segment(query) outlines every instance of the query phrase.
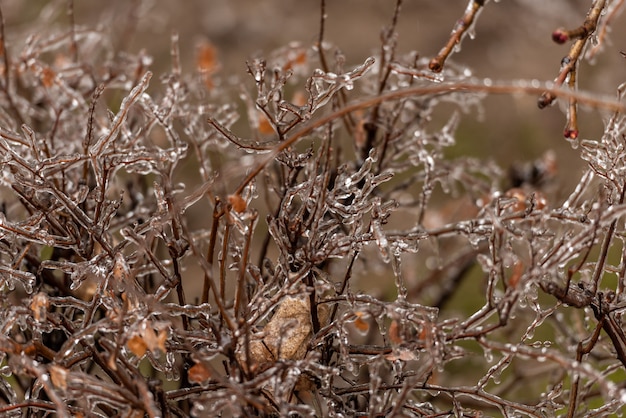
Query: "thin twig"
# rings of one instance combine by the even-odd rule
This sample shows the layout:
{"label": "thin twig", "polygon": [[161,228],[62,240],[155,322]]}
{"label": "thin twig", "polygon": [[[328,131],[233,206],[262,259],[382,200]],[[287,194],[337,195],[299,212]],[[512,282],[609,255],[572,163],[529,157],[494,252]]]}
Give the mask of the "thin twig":
{"label": "thin twig", "polygon": [[479,13],[486,1],[484,0],[469,0],[463,16],[457,21],[450,37],[447,43],[440,51],[437,56],[432,59],[429,64],[430,70],[437,73],[443,70],[445,62],[454,50],[462,41],[467,32],[473,25]]}

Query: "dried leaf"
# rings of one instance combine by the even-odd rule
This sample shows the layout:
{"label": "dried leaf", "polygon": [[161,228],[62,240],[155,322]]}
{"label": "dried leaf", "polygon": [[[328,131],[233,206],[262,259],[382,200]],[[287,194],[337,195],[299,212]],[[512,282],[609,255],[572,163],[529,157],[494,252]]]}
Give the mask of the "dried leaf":
{"label": "dried leaf", "polygon": [[47,88],[49,88],[53,86],[55,81],[56,75],[54,71],[49,67],[44,67],[41,74],[41,81],[43,86]]}
{"label": "dried leaf", "polygon": [[520,188],[512,188],[505,193],[505,196],[514,199],[513,203],[507,208],[514,212],[518,212],[526,210],[526,202],[527,196],[524,190]]}
{"label": "dried leaf", "polygon": [[303,49],[299,50],[290,51],[289,58],[284,67],[285,71],[289,70],[306,65],[307,61],[307,55],[306,50]]}
{"label": "dried leaf", "polygon": [[247,204],[245,200],[243,199],[241,195],[237,194],[232,194],[228,196],[228,201],[231,206],[235,212],[240,213],[244,212],[247,208]]}
{"label": "dried leaf", "polygon": [[370,315],[364,312],[358,311],[355,314],[356,318],[353,323],[357,331],[362,334],[367,334],[368,330],[369,332],[370,327],[369,322],[368,324],[367,319]]}
{"label": "dried leaf", "polygon": [[217,50],[213,44],[209,40],[204,40],[199,43],[196,48],[196,65],[198,70],[207,89],[210,90],[214,88],[213,74],[219,70],[220,66],[217,56]]}
{"label": "dried leaf", "polygon": [[306,353],[308,341],[311,337],[312,327],[311,323],[309,299],[307,297],[297,298],[293,298],[289,297],[284,300],[264,330],[266,336],[264,339],[265,343],[272,351],[276,358],[283,359],[302,359]]}
{"label": "dried leaf", "polygon": [[216,71],[219,66],[219,63],[217,57],[217,50],[211,42],[207,40],[202,40],[204,41],[199,42],[196,48],[196,65],[198,70],[202,73],[206,73],[210,74]]}
{"label": "dried leaf", "polygon": [[55,387],[64,391],[67,389],[67,378],[69,371],[65,368],[51,363],[48,369],[50,377],[52,383]]}
{"label": "dried leaf", "polygon": [[33,316],[37,322],[41,322],[45,320],[48,307],[50,303],[48,298],[46,294],[39,292],[33,296],[30,304],[30,308],[33,312]]}
{"label": "dried leaf", "polygon": [[401,336],[400,328],[398,323],[396,319],[392,320],[387,333],[389,338],[392,343],[396,344],[400,344],[404,341],[403,340]]}
{"label": "dried leaf", "polygon": [[522,276],[524,271],[524,267],[521,261],[518,260],[515,264],[514,264],[512,273],[508,281],[509,286],[513,287],[517,286]]}
{"label": "dried leaf", "polygon": [[128,349],[136,356],[140,358],[144,356],[147,350],[147,345],[144,341],[142,337],[138,335],[134,335],[128,340],[127,345]]}
{"label": "dried leaf", "polygon": [[146,346],[152,353],[156,353],[160,352],[165,353],[166,351],[165,347],[165,343],[167,339],[167,330],[159,330],[158,336],[153,328],[149,323],[145,323],[142,330],[141,334],[142,340]]}
{"label": "dried leaf", "polygon": [[274,129],[272,125],[268,119],[264,114],[260,113],[258,119],[258,130],[260,134],[265,135],[271,135],[275,133]]}
{"label": "dried leaf", "polygon": [[[253,336],[249,348],[251,365],[262,365],[284,359],[291,360],[299,360],[305,357],[310,339],[312,335],[312,327],[310,315],[310,305],[307,297],[289,297],[284,299],[271,319],[264,328],[262,333]],[[245,365],[245,358],[240,356],[240,361]],[[242,349],[241,355],[246,351]]]}
{"label": "dried leaf", "polygon": [[211,377],[211,373],[205,365],[201,363],[196,363],[189,369],[188,373],[188,377],[190,382],[199,384],[208,381]]}

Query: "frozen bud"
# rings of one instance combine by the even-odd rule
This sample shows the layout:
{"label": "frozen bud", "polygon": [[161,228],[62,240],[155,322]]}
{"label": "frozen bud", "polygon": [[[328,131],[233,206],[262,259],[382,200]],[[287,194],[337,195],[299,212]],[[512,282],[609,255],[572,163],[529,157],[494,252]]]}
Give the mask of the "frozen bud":
{"label": "frozen bud", "polygon": [[576,129],[566,128],[564,131],[564,138],[574,140],[572,139],[577,139],[579,135],[579,131]]}
{"label": "frozen bud", "polygon": [[562,44],[566,42],[570,39],[568,32],[564,29],[563,28],[559,28],[552,33],[552,38],[554,42],[558,44]]}

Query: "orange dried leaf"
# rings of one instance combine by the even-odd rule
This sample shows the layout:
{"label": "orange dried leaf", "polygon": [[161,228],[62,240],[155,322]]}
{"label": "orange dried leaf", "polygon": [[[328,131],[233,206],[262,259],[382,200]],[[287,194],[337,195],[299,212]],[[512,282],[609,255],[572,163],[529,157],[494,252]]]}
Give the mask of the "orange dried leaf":
{"label": "orange dried leaf", "polygon": [[517,212],[524,211],[526,208],[526,202],[527,196],[525,191],[520,188],[512,188],[505,193],[505,196],[516,200],[518,202],[512,203],[510,207],[512,211]]}
{"label": "orange dried leaf", "polygon": [[540,210],[545,209],[548,203],[547,199],[544,194],[538,191],[535,191],[533,195],[533,199],[532,201],[536,209]]}
{"label": "orange dried leaf", "polygon": [[143,330],[142,334],[142,338],[148,349],[153,353],[160,349],[159,344],[159,340],[154,330],[151,326],[147,325]]}
{"label": "orange dried leaf", "polygon": [[211,90],[214,86],[212,75],[218,71],[220,66],[217,55],[217,50],[213,44],[207,40],[199,42],[196,48],[196,64],[198,72],[202,75],[203,82],[208,90]]}
{"label": "orange dried leaf", "polygon": [[37,349],[35,345],[31,343],[31,344],[24,345],[20,345],[20,349],[22,353],[28,356],[32,356],[36,355],[37,351]]}
{"label": "orange dried leaf", "polygon": [[199,43],[196,49],[196,63],[198,70],[202,73],[212,73],[216,71],[219,66],[217,55],[217,51],[215,47],[212,43],[207,40],[204,40]]}
{"label": "orange dried leaf", "polygon": [[397,321],[394,319],[391,323],[388,330],[388,336],[391,342],[395,344],[401,344],[403,341],[401,334],[400,327]]}
{"label": "orange dried leaf", "polygon": [[54,71],[50,68],[49,67],[45,67],[42,71],[41,76],[41,81],[44,87],[49,88],[54,84],[55,79],[56,75]]}
{"label": "orange dried leaf", "polygon": [[356,318],[354,322],[355,327],[360,333],[365,334],[368,332],[370,327],[368,321],[367,323],[366,319],[369,315],[363,312],[357,311],[355,314]]}
{"label": "orange dried leaf", "polygon": [[369,324],[361,318],[357,318],[354,323],[357,330],[363,333],[366,333],[369,329]]}
{"label": "orange dried leaf", "polygon": [[272,125],[265,115],[261,114],[259,118],[258,129],[259,133],[263,135],[270,135],[274,133],[274,129]]}
{"label": "orange dried leaf", "polygon": [[49,368],[49,372],[51,381],[54,386],[62,390],[67,390],[67,380],[68,370],[62,367],[52,364],[51,364]]}
{"label": "orange dried leaf", "polygon": [[247,204],[245,200],[238,194],[233,194],[228,196],[228,201],[231,206],[235,212],[240,213],[244,212],[247,208]]}
{"label": "orange dried leaf", "polygon": [[306,64],[307,58],[306,50],[303,50],[299,52],[294,60],[295,64],[302,65]]}
{"label": "orange dried leaf", "polygon": [[211,375],[210,371],[208,369],[203,363],[197,363],[191,367],[188,372],[188,377],[190,382],[199,384],[205,382],[210,379]]}
{"label": "orange dried leaf", "polygon": [[290,56],[288,61],[286,62],[284,66],[284,70],[289,70],[294,68],[295,67],[302,66],[306,64],[307,60],[307,55],[305,50],[300,50]]}
{"label": "orange dried leaf", "polygon": [[30,304],[30,308],[33,312],[33,316],[37,322],[42,322],[46,317],[47,310],[49,306],[49,300],[46,294],[40,292],[33,296]]}
{"label": "orange dried leaf", "polygon": [[128,340],[127,345],[128,349],[136,356],[140,358],[144,356],[147,350],[147,345],[141,336],[135,335]]}
{"label": "orange dried leaf", "polygon": [[523,274],[524,270],[523,265],[521,261],[517,261],[514,265],[512,273],[508,281],[509,286],[513,287],[517,286]]}
{"label": "orange dried leaf", "polygon": [[420,331],[419,334],[418,339],[423,341],[427,339],[429,336],[429,331],[427,327],[423,327]]}

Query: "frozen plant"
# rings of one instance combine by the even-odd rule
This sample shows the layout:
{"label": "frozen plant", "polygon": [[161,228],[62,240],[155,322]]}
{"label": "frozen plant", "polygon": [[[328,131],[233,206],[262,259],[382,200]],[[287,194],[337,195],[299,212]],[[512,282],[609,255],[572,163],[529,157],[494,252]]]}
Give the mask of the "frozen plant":
{"label": "frozen plant", "polygon": [[[468,36],[480,43],[479,13],[486,8],[506,10],[513,3],[470,0],[434,58],[400,50],[399,29],[404,3],[395,1],[375,54],[352,64],[325,31],[332,20],[326,0],[319,0],[319,32],[311,44],[293,42],[247,61],[247,75],[235,80],[222,74],[217,47],[205,40],[196,47],[196,72],[183,72],[179,35],[171,35],[169,70],[158,76],[148,52],[128,53],[102,28],[86,28],[77,23],[73,3],[48,5],[33,24],[7,27],[0,7],[0,197],[0,360],[0,415],[77,417],[296,416],[372,417],[505,416],[606,416],[619,413],[626,403],[626,337],[622,318],[625,307],[626,132],[624,85],[616,86],[616,98],[579,90],[580,64],[599,55],[624,1],[593,1],[581,26],[553,31],[554,42],[572,44],[554,81],[477,78],[468,66],[451,61]],[[566,175],[575,180],[565,188],[557,154],[547,146],[532,160],[510,164],[464,152],[459,143],[465,120],[482,117],[492,123],[483,104],[495,95],[537,97],[539,108],[561,102],[566,120],[563,134],[584,168]],[[602,136],[581,139],[580,105],[604,124]],[[66,11],[61,29],[42,30],[50,17]]]}

